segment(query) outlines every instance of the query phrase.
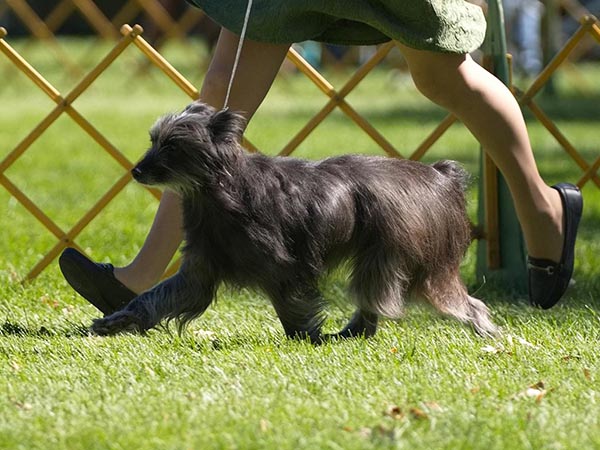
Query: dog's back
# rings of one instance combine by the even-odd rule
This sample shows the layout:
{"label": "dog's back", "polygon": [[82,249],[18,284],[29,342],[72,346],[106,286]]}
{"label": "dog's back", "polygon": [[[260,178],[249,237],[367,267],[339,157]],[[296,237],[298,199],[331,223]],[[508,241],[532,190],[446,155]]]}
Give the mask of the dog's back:
{"label": "dog's back", "polygon": [[[412,161],[370,156],[346,155],[315,162],[289,158],[271,158],[261,155],[249,155],[243,173],[235,174],[232,181],[236,184],[226,196],[221,190],[211,194],[217,198],[210,211],[198,212],[209,223],[201,237],[196,233],[187,237],[191,240],[212,241],[217,246],[219,255],[206,255],[210,261],[223,260],[222,270],[235,278],[237,271],[271,272],[307,273],[316,276],[341,259],[370,260],[376,255],[397,260],[397,266],[411,272],[424,274],[448,266],[458,266],[470,241],[470,228],[466,213],[464,189],[468,175],[456,162],[442,161],[432,166]],[[227,243],[245,241],[246,248],[241,254]],[[246,264],[249,255],[254,255],[255,264]],[[226,247],[231,258],[222,253]],[[241,257],[244,263],[235,263]]]}
{"label": "dog's back", "polygon": [[466,212],[465,190],[469,176],[457,162],[443,161],[430,165],[412,161],[377,157],[345,156],[325,160],[320,165],[329,172],[344,178],[350,186],[349,191],[353,197],[355,210],[355,237],[367,241],[363,245],[372,246],[378,239],[383,247],[403,252],[406,260],[415,265],[427,264],[434,261],[444,265],[461,259],[470,241],[470,228]]}

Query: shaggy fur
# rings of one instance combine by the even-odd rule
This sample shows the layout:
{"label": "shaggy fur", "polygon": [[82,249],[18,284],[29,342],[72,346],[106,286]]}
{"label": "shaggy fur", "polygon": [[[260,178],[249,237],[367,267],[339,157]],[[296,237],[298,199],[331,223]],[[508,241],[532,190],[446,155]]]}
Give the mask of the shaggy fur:
{"label": "shaggy fur", "polygon": [[168,115],[158,120],[151,130],[152,147],[132,171],[134,178],[142,184],[163,186],[182,194],[185,240],[182,266],[177,274],[138,296],[122,310],[93,323],[92,331],[103,336],[124,331],[145,331],[165,319],[178,319],[181,326],[202,314],[212,302],[218,286],[222,283],[259,289],[269,297],[287,335],[321,342],[324,302],[318,288],[319,277],[344,261],[350,268],[350,293],[357,309],[347,326],[334,336],[345,337],[374,335],[379,317],[400,318],[408,297],[419,297],[428,301],[441,312],[471,324],[482,335],[494,334],[495,328],[484,303],[468,295],[459,275],[459,265],[470,242],[470,228],[465,209],[464,189],[466,174],[455,162],[443,161],[431,166],[406,160],[349,155],[314,162],[291,158],[274,158],[246,152],[239,144],[245,123],[241,116],[227,110],[218,111],[201,103],[194,103],[181,113]]}

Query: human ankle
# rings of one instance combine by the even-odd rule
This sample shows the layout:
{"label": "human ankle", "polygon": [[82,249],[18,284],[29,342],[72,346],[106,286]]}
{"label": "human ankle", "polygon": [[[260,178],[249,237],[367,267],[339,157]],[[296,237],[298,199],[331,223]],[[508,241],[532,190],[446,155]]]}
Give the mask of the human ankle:
{"label": "human ankle", "polygon": [[527,244],[528,254],[533,257],[547,259],[554,261],[559,261],[562,252],[563,216],[562,205],[558,197],[558,206],[555,200],[550,197],[548,203],[544,205],[537,205],[539,209],[532,211],[528,215],[527,223],[523,223],[523,230]]}
{"label": "human ankle", "polygon": [[157,281],[146,276],[145,277],[143,272],[137,270],[131,266],[119,267],[114,267],[114,274],[115,278],[132,291],[138,294],[152,287]]}

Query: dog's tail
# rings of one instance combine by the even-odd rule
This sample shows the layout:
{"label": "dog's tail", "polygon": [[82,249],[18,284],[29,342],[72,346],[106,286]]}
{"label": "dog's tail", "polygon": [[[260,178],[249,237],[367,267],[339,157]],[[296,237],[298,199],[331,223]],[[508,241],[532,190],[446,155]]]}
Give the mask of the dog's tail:
{"label": "dog's tail", "polygon": [[470,176],[468,173],[460,164],[455,161],[449,160],[442,160],[432,165],[433,168],[443,175],[447,177],[457,183],[458,183],[462,190],[465,190],[469,184]]}

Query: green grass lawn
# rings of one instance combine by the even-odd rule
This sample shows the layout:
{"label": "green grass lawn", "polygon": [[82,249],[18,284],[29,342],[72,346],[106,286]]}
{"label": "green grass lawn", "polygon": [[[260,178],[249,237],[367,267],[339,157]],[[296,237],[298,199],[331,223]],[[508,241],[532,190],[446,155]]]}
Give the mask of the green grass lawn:
{"label": "green grass lawn", "polygon": [[[221,291],[217,302],[180,337],[174,330],[156,329],[144,336],[92,337],[85,329],[99,313],[68,288],[54,263],[30,284],[19,282],[57,240],[0,186],[0,449],[154,449],[265,448],[274,449],[469,448],[577,449],[600,448],[600,322],[598,317],[600,286],[600,191],[590,182],[584,189],[586,205],[577,252],[576,281],[565,301],[550,311],[533,310],[523,299],[476,281],[474,250],[468,252],[462,271],[471,291],[488,303],[504,333],[496,340],[478,338],[470,329],[421,306],[412,307],[404,321],[383,323],[376,337],[316,346],[287,340],[269,303],[256,293]],[[124,171],[66,116],[59,118],[4,175],[31,197],[61,228],[69,229]],[[148,144],[147,130],[161,113],[180,109],[190,101],[156,71],[140,75],[137,49],[129,49],[73,106],[131,160],[140,157]],[[406,75],[382,69],[370,75],[347,100],[403,152],[408,155],[446,114],[418,96]],[[95,259],[123,264],[136,255],[158,204],[144,189],[131,182],[76,239]],[[325,102],[325,97],[305,78],[291,73],[280,77],[246,133],[248,138],[265,153],[275,154]],[[540,103],[589,162],[599,156],[597,128],[600,123],[598,66],[582,66],[576,80],[566,75],[557,77],[558,97],[540,99]],[[52,109],[53,103],[0,56],[0,102],[0,160]],[[372,141],[336,110],[298,150],[297,155],[312,158],[344,153],[379,153]],[[541,171],[549,183],[578,180],[580,171],[558,146],[552,137],[528,115],[532,141]],[[459,160],[476,176],[479,162],[477,142],[458,123],[427,153],[426,162],[446,157]],[[41,47],[12,43],[64,94],[75,84]],[[331,306],[327,329],[338,329],[353,310],[345,301],[344,278],[338,274],[323,284]],[[203,62],[189,53],[202,48],[193,42],[191,47],[165,49],[165,55],[195,83],[200,84]],[[108,47],[78,41],[65,43],[85,68],[106,51]],[[342,85],[349,73],[326,74],[337,88]],[[470,214],[475,217],[477,192],[472,184]]]}

